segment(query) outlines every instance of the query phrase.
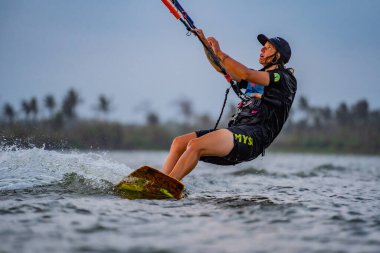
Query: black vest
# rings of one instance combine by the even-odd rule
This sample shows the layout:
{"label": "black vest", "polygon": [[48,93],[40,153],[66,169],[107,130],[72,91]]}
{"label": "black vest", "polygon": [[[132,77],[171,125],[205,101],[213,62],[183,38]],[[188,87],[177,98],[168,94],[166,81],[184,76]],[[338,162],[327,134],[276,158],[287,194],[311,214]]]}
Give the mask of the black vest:
{"label": "black vest", "polygon": [[289,112],[295,96],[297,88],[297,83],[296,79],[290,70],[282,69],[275,69],[268,72],[270,76],[270,81],[269,85],[264,87],[264,93],[261,99],[252,98],[248,103],[243,103],[239,104],[237,112],[229,123],[229,126],[250,125],[260,125],[266,133],[267,137],[265,141],[266,147],[270,144],[280,132],[289,115]]}

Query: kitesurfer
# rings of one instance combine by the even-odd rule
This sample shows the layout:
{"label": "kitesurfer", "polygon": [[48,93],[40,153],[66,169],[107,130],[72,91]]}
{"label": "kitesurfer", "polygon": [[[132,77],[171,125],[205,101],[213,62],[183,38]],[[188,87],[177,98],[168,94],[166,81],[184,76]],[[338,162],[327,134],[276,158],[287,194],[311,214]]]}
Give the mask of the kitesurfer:
{"label": "kitesurfer", "polygon": [[[229,123],[228,128],[204,130],[189,133],[175,138],[172,143],[169,154],[163,166],[162,172],[178,180],[182,179],[195,168],[199,160],[220,165],[233,165],[254,159],[261,154],[264,154],[265,150],[273,141],[280,132],[287,118],[296,93],[297,83],[293,70],[285,67],[291,56],[291,49],[287,41],[280,37],[269,38],[262,34],[258,35],[258,41],[263,45],[258,62],[264,67],[260,70],[252,70],[222,51],[217,40],[212,37],[206,38],[201,29],[193,29],[192,32],[197,34],[200,39],[210,46],[227,72],[235,81],[239,82],[239,89],[245,89],[245,94],[249,99],[240,103],[237,111]],[[206,54],[215,70],[219,70],[206,50]]]}

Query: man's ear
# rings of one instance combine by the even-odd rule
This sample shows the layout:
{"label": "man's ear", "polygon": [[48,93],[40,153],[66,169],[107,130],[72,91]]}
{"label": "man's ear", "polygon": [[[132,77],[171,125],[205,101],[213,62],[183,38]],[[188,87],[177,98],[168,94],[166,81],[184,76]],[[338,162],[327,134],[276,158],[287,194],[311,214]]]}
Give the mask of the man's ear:
{"label": "man's ear", "polygon": [[276,54],[276,61],[278,61],[280,59],[281,55],[278,51]]}

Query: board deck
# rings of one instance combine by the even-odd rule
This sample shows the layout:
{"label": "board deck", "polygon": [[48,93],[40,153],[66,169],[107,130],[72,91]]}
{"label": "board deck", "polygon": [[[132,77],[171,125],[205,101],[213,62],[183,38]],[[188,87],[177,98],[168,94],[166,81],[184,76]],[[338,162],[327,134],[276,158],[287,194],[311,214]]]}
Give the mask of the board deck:
{"label": "board deck", "polygon": [[145,198],[152,199],[172,198],[179,199],[182,197],[185,186],[179,181],[165,174],[160,171],[149,166],[143,166],[130,174],[115,185],[116,192],[123,197],[131,199]]}

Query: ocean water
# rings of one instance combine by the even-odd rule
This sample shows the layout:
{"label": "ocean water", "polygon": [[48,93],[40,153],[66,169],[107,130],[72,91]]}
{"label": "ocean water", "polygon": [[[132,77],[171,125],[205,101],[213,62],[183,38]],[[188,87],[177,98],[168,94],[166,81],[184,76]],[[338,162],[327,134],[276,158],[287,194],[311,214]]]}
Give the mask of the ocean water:
{"label": "ocean water", "polygon": [[380,157],[340,155],[288,154],[267,152],[266,157],[236,166],[222,167],[200,162],[195,170],[183,181],[187,188],[187,196],[180,200],[133,200],[123,199],[113,193],[113,185],[135,169],[146,164],[159,168],[166,157],[167,152],[60,152],[34,148],[29,149],[3,148],[0,152],[0,252],[137,252],[169,252],[243,252],[380,252]]}

